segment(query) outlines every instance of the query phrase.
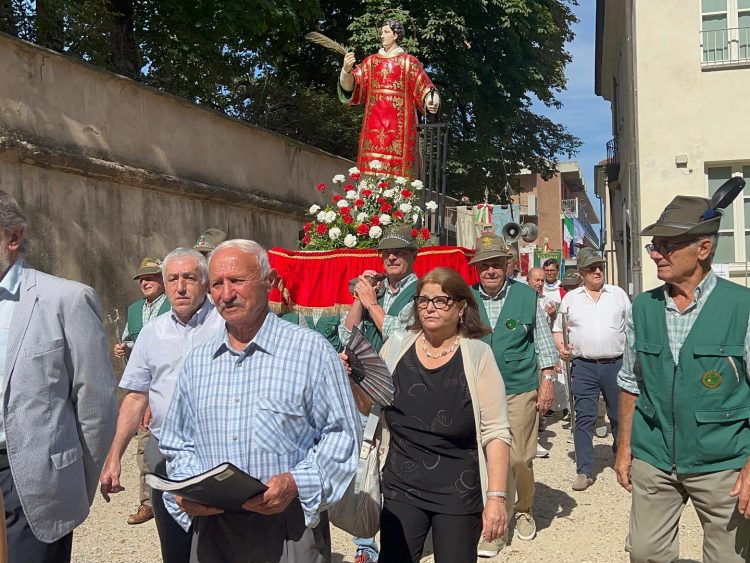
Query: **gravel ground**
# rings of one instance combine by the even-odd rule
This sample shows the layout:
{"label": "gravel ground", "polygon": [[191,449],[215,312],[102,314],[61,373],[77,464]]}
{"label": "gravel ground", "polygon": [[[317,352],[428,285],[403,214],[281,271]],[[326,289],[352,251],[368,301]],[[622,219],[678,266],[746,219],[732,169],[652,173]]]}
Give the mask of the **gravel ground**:
{"label": "gravel ground", "polygon": [[[611,437],[595,440],[595,464],[596,482],[587,491],[575,492],[569,487],[576,471],[571,457],[572,445],[567,443],[569,432],[560,420],[549,423],[547,430],[541,434],[541,443],[550,450],[550,458],[536,460],[534,464],[537,482],[536,497],[534,509],[538,530],[536,539],[529,542],[514,540],[495,558],[479,560],[491,562],[512,561],[516,563],[530,563],[545,560],[564,562],[624,562],[629,560],[623,548],[627,530],[630,503],[629,494],[618,486],[612,466]],[[88,519],[74,534],[73,561],[77,563],[148,563],[160,561],[157,533],[153,521],[137,526],[126,525],[126,517],[137,506],[137,471],[134,459],[134,441],[123,461],[123,480],[126,491],[116,495],[108,505],[98,495]],[[689,505],[684,514],[680,531],[681,563],[701,561],[701,529],[695,513]],[[350,535],[332,527],[333,563],[350,563],[354,560]],[[428,555],[422,561],[432,563],[434,559]]]}

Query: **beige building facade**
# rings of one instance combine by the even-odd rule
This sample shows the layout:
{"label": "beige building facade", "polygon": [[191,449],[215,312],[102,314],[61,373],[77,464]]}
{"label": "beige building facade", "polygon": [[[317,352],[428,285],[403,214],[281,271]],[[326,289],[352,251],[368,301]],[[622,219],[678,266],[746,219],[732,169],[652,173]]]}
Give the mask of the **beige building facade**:
{"label": "beige building facade", "polygon": [[[750,145],[746,136],[750,126],[750,42],[750,0],[597,0],[595,92],[612,104],[612,138],[605,167],[610,205],[607,230],[614,249],[619,284],[632,295],[659,285],[655,267],[644,248],[647,241],[639,236],[640,229],[656,220],[662,210],[676,194],[708,197],[731,176],[750,178]],[[750,189],[725,212],[715,262],[723,274],[740,283],[747,284],[750,255]]]}

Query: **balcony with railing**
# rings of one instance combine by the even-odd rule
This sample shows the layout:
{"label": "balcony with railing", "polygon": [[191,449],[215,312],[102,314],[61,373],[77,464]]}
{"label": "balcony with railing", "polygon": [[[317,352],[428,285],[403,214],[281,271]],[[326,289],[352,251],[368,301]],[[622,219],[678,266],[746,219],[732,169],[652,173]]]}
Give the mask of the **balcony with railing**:
{"label": "balcony with railing", "polygon": [[741,27],[737,28],[728,28],[713,30],[705,30],[700,32],[700,45],[702,56],[702,68],[708,68],[734,66],[750,66],[750,27]]}
{"label": "balcony with railing", "polygon": [[591,246],[598,246],[598,238],[593,227],[590,222],[582,204],[579,202],[579,198],[574,198],[572,199],[565,199],[561,200],[561,213],[563,217],[567,217],[575,220],[584,228],[585,235],[589,240]]}
{"label": "balcony with railing", "polygon": [[620,167],[620,162],[618,152],[618,147],[617,138],[612,138],[606,145],[607,156],[606,167],[607,178],[608,182],[615,182],[619,179]]}

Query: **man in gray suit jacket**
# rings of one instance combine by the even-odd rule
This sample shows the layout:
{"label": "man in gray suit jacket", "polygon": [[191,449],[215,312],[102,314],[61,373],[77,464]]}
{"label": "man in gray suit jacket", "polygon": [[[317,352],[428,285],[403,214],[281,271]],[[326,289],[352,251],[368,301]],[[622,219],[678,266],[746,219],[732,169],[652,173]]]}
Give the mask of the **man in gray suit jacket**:
{"label": "man in gray suit jacket", "polygon": [[103,328],[96,294],[90,287],[39,272],[27,266],[22,257],[26,221],[16,201],[0,190],[0,387],[3,399],[0,403],[0,480],[5,506],[9,561],[70,562],[73,529],[87,517],[96,490],[101,467],[114,434],[117,409],[114,375],[109,361],[107,337]]}

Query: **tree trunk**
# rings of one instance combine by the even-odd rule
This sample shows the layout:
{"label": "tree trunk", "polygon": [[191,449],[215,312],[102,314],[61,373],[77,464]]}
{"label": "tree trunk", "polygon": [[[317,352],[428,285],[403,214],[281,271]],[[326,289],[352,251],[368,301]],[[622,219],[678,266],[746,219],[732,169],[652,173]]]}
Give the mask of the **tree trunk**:
{"label": "tree trunk", "polygon": [[64,0],[36,0],[36,29],[37,43],[45,47],[58,51],[62,51],[64,47]]}
{"label": "tree trunk", "polygon": [[0,32],[6,33],[12,35],[17,36],[17,31],[16,22],[13,10],[12,0],[0,0]]}
{"label": "tree trunk", "polygon": [[141,65],[139,52],[135,37],[134,9],[133,0],[109,0],[109,8],[111,15],[111,58],[112,70],[120,74],[133,78],[139,78]]}

